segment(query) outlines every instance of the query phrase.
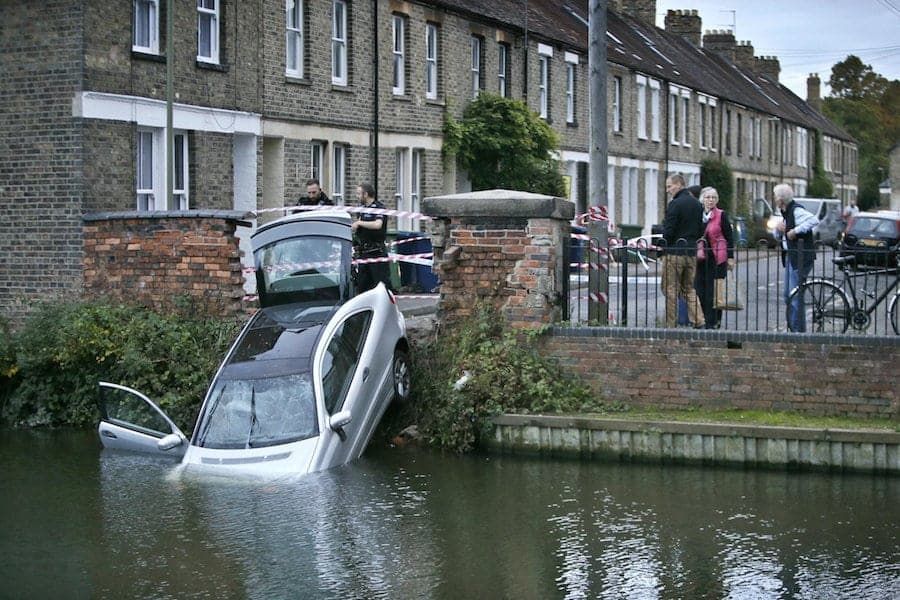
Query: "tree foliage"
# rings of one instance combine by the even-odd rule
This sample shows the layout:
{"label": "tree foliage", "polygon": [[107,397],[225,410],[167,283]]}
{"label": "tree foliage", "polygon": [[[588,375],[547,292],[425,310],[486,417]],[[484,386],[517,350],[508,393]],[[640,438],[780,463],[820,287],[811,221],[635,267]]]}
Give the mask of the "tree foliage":
{"label": "tree foliage", "polygon": [[558,148],[558,137],[548,124],[529,109],[523,101],[510,99],[483,92],[465,108],[462,119],[458,121],[449,116],[444,129],[445,136],[444,149],[450,155],[455,155],[459,166],[468,172],[474,190],[495,189],[507,189],[561,196],[565,193],[558,162],[552,155]]}
{"label": "tree foliage", "polygon": [[889,150],[900,138],[900,80],[889,81],[873,71],[869,65],[865,65],[856,57],[851,55],[845,60],[834,65],[829,83],[832,88],[832,96],[824,99],[823,113],[855,138],[858,143],[859,206],[863,209],[876,207],[880,201],[878,185],[888,174]]}
{"label": "tree foliage", "polygon": [[734,193],[733,175],[730,167],[723,159],[706,159],[701,162],[701,186],[706,187],[708,186],[713,187],[717,190],[719,197],[719,204],[723,207],[731,207]]}
{"label": "tree foliage", "polygon": [[834,197],[834,189],[824,170],[824,160],[822,152],[822,136],[821,131],[816,130],[815,135],[815,163],[813,167],[813,176],[811,181],[807,190],[807,194],[812,197],[825,198],[830,198]]}

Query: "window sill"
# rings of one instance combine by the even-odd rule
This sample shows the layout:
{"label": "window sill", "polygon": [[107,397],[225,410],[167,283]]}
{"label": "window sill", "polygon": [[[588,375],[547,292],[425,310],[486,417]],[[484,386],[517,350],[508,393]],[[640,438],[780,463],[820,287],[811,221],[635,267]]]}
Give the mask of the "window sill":
{"label": "window sill", "polygon": [[578,128],[578,126],[579,126],[577,121],[566,121],[566,126],[572,128]]}
{"label": "window sill", "polygon": [[159,54],[155,54],[138,50],[132,49],[132,59],[151,61],[149,62],[165,63],[166,59],[165,55]]}
{"label": "window sill", "polygon": [[228,66],[224,64],[196,60],[196,67],[201,69],[225,73],[227,73],[229,70]]}
{"label": "window sill", "polygon": [[332,83],[331,88],[332,91],[347,93],[353,93],[354,91],[352,87],[348,84],[338,84]]}
{"label": "window sill", "polygon": [[404,94],[392,94],[391,99],[393,101],[405,102],[407,103],[412,102],[412,97],[408,95]]}
{"label": "window sill", "polygon": [[311,85],[311,81],[307,78],[303,78],[285,74],[285,83],[289,84],[298,85]]}
{"label": "window sill", "polygon": [[428,105],[443,107],[447,106],[446,105],[444,99],[434,98],[426,98],[424,102]]}

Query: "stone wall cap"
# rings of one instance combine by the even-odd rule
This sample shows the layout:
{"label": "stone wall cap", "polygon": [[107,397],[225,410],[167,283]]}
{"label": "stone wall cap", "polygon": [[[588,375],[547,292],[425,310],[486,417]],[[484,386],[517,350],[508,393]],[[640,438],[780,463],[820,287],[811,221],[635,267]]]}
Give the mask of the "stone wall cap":
{"label": "stone wall cap", "polygon": [[433,217],[508,217],[551,218],[570,221],[574,216],[574,204],[565,199],[546,195],[510,190],[496,189],[425,198],[423,202],[423,213]]}
{"label": "stone wall cap", "polygon": [[85,213],[82,217],[84,222],[92,222],[116,220],[145,219],[190,218],[199,219],[209,218],[236,221],[240,225],[250,226],[255,216],[253,212],[232,210],[189,210],[167,211],[138,211],[116,211]]}

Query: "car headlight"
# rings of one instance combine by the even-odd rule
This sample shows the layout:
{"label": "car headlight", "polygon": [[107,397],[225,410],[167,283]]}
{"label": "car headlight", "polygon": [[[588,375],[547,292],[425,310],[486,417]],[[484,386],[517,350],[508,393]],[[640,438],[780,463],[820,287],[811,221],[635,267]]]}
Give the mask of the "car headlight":
{"label": "car headlight", "polygon": [[774,232],[783,221],[784,218],[774,215],[767,220],[766,226],[769,231]]}

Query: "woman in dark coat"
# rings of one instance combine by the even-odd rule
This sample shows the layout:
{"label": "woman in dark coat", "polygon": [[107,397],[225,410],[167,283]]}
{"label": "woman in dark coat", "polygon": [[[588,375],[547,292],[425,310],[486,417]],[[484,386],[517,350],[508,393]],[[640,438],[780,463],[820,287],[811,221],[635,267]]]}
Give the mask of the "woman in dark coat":
{"label": "woman in dark coat", "polygon": [[700,191],[700,200],[703,205],[703,219],[705,230],[704,239],[706,243],[702,260],[698,251],[698,262],[695,279],[695,288],[703,310],[707,329],[711,329],[720,327],[722,311],[714,308],[716,285],[715,279],[725,279],[728,270],[734,269],[734,241],[731,223],[723,210],[717,207],[719,198],[716,188],[706,187]]}

